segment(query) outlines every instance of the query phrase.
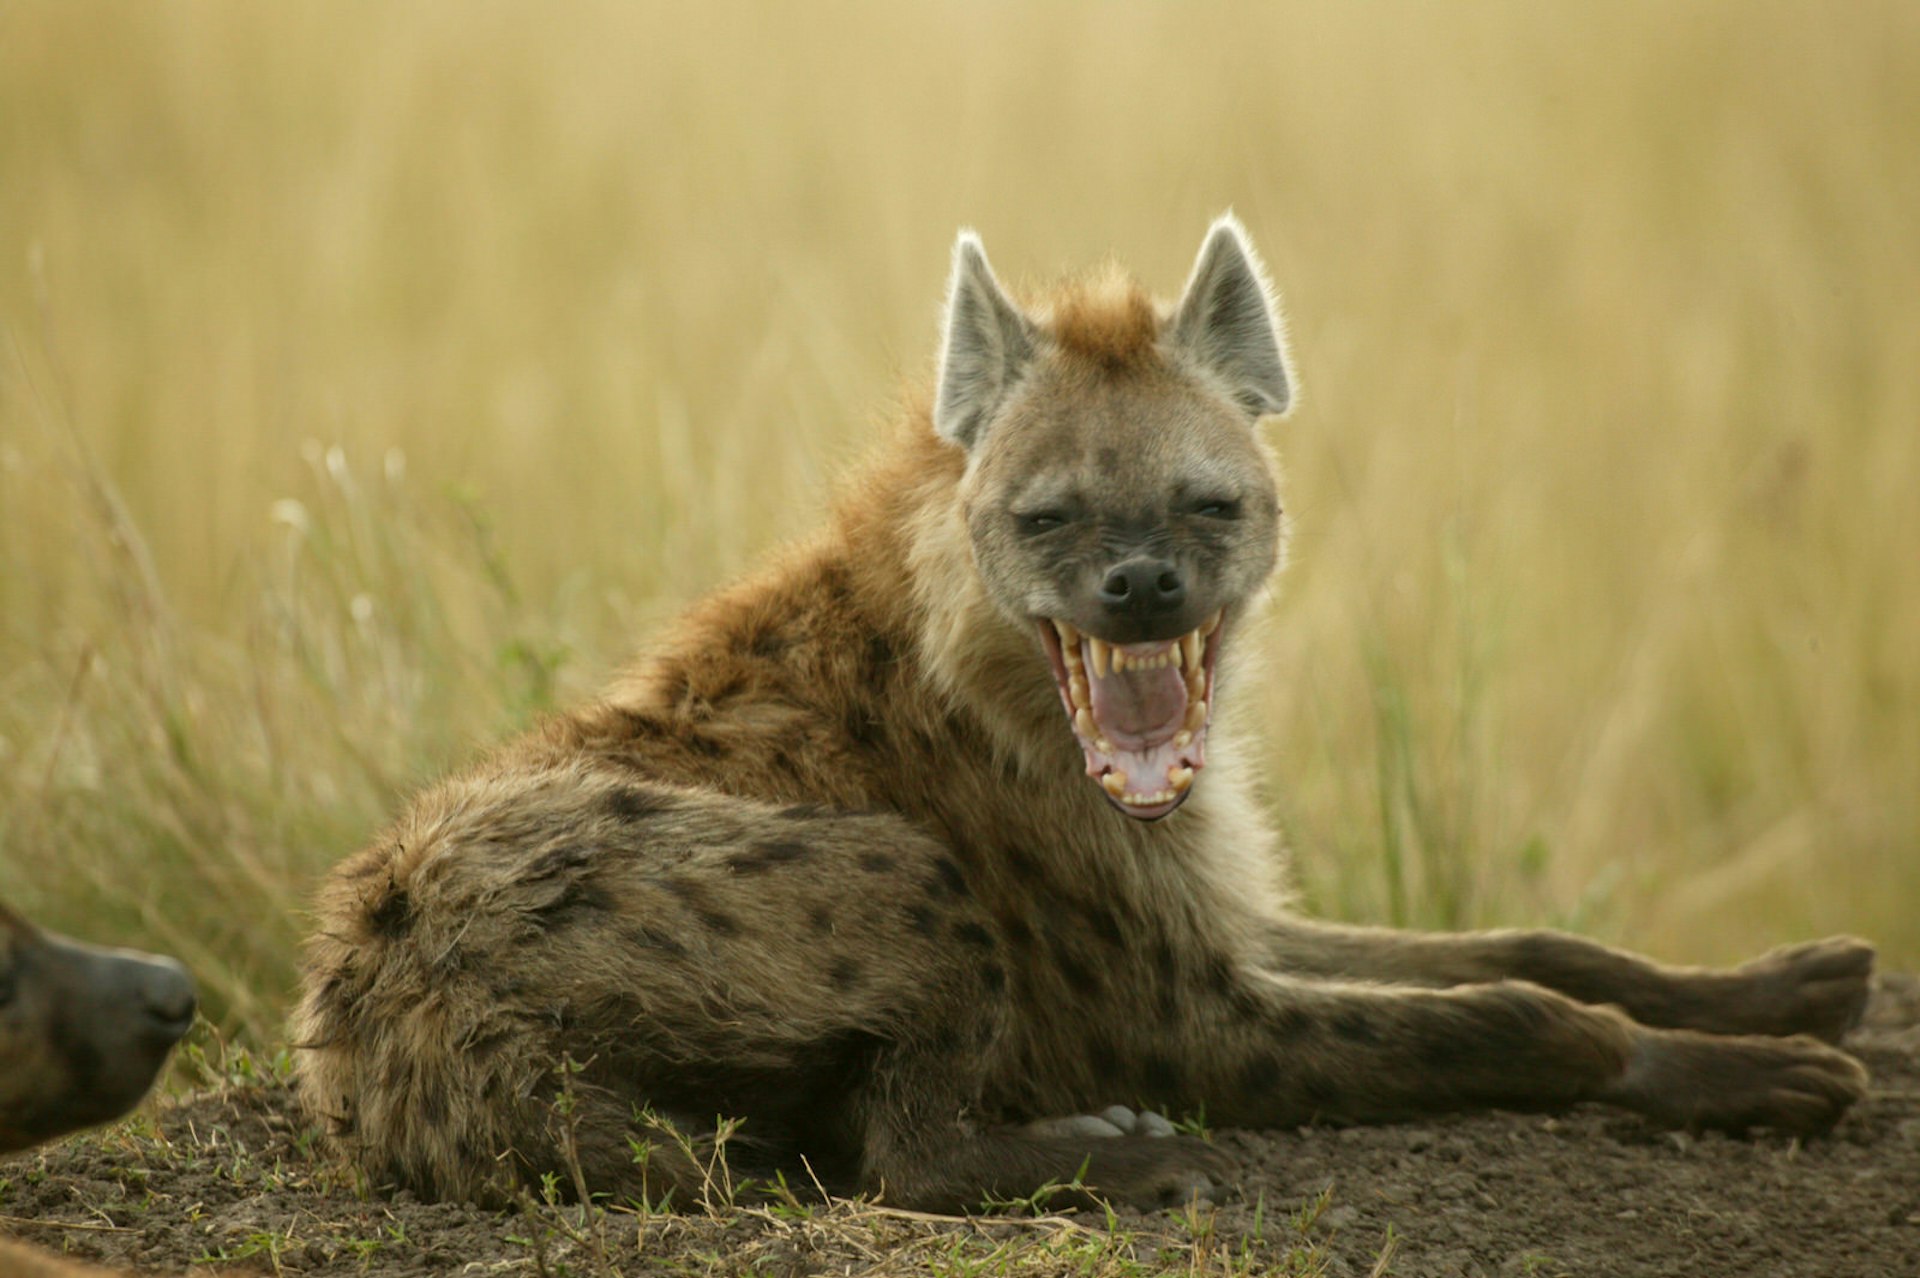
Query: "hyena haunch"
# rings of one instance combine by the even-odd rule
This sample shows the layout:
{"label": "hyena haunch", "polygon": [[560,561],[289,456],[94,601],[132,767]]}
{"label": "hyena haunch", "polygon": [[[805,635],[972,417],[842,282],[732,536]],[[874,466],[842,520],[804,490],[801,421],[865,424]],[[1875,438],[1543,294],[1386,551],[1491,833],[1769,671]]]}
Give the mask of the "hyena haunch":
{"label": "hyena haunch", "polygon": [[[658,1193],[693,1172],[661,1154],[639,1168],[628,1140],[642,1106],[680,1122],[739,1115],[769,1160],[915,1208],[963,1209],[1075,1176],[1118,1200],[1152,1205],[1204,1189],[1223,1171],[1210,1146],[1106,1105],[1151,1103],[1243,1126],[1377,1119],[1475,1107],[1547,1108],[1597,1099],[1675,1124],[1820,1130],[1864,1092],[1863,1068],[1831,1047],[1863,1006],[1873,952],[1845,938],[1779,952],[1731,972],[1679,971],[1550,932],[1424,937],[1311,923],[1288,913],[1275,836],[1255,807],[1232,692],[1282,536],[1274,463],[1254,423],[1289,406],[1295,390],[1265,275],[1235,222],[1212,227],[1181,300],[1163,308],[1117,275],[1068,283],[1024,309],[1003,294],[971,234],[956,245],[937,393],[841,502],[829,527],[750,581],[702,602],[615,688],[430,791],[324,885],[296,1028],[304,1101],[372,1176],[431,1196],[500,1199],[531,1178],[578,1164],[593,1191]],[[571,1105],[554,1105],[561,1059],[577,1062]]]}

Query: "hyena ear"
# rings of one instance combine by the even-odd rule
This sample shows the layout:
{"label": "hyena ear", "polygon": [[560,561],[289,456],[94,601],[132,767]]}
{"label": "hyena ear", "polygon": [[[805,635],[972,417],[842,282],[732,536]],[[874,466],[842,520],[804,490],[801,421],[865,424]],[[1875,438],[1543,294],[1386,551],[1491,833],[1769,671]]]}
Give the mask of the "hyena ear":
{"label": "hyena ear", "polygon": [[1222,383],[1252,418],[1287,412],[1295,393],[1277,303],[1261,264],[1238,220],[1230,212],[1216,220],[1209,230],[1172,323],[1171,340],[1174,348]]}
{"label": "hyena ear", "polygon": [[990,269],[978,235],[964,229],[955,242],[933,419],[937,433],[971,451],[981,431],[1034,356],[1033,326],[1004,294]]}

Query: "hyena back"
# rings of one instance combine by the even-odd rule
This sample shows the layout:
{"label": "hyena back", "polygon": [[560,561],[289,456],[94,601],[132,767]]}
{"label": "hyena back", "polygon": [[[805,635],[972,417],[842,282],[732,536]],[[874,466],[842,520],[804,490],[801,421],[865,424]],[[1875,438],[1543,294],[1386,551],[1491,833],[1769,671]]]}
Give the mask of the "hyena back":
{"label": "hyena back", "polygon": [[1254,425],[1291,405],[1294,384],[1266,277],[1235,222],[1211,230],[1180,301],[1160,306],[1117,273],[1067,283],[1023,308],[1004,293],[970,234],[956,245],[938,387],[846,495],[827,528],[751,580],[698,604],[604,699],[565,714],[427,793],[324,885],[296,1025],[303,1096],[335,1140],[380,1181],[447,1198],[510,1199],[517,1185],[578,1167],[591,1191],[655,1194],[698,1178],[697,1159],[661,1146],[637,1160],[652,1115],[695,1125],[732,1114],[768,1162],[917,1208],[966,1208],[1075,1177],[1116,1199],[1149,1206],[1209,1189],[1224,1171],[1211,1146],[1112,1104],[1151,1104],[1239,1126],[1378,1119],[1481,1106],[1539,1109],[1598,1099],[1677,1124],[1823,1129],[1864,1091],[1863,1069],[1832,1047],[1863,1006],[1873,952],[1846,938],[1782,951],[1730,972],[1678,971],[1555,933],[1420,936],[1313,924],[1289,913],[1277,839],[1252,800],[1244,721],[1232,697],[1282,538],[1275,464]]}

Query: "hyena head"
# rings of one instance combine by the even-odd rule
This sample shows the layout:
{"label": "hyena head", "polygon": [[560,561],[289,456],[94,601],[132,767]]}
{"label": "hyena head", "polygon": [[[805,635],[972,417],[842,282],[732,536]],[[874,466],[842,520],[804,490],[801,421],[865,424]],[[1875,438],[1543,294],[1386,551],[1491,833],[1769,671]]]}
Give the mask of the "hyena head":
{"label": "hyena head", "polygon": [[196,1005],[193,983],[174,960],[84,945],[39,929],[0,902],[0,1153],[8,1153],[78,1128],[107,1121],[127,1111],[147,1092],[171,1049],[192,1024]]}
{"label": "hyena head", "polygon": [[1089,774],[1123,813],[1147,821],[1167,815],[1184,801],[1203,765],[1219,655],[1238,615],[1273,572],[1281,546],[1275,466],[1253,429],[1259,418],[1287,410],[1294,393],[1278,314],[1260,265],[1237,222],[1226,216],[1211,227],[1182,298],[1171,307],[1157,305],[1126,280],[1067,286],[1045,304],[1022,310],[999,288],[976,236],[964,232],[956,245],[934,418],[935,430],[969,455],[961,493],[977,570],[996,608],[1035,637],[1035,657],[1049,662]]}

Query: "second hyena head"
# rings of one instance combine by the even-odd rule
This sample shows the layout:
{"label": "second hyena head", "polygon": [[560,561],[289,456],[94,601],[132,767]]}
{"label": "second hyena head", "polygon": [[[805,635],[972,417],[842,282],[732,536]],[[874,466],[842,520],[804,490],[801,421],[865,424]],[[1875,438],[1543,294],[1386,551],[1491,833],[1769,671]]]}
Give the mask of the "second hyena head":
{"label": "second hyena head", "polygon": [[1165,816],[1184,801],[1204,763],[1219,651],[1279,560],[1281,532],[1276,473],[1254,427],[1259,418],[1287,410],[1294,388],[1271,291],[1241,228],[1229,216],[1212,226],[1181,300],[1163,307],[1120,278],[1069,285],[1042,304],[1022,309],[999,288],[976,237],[963,233],[956,247],[934,420],[937,431],[969,455],[961,492],[976,568],[995,607],[1034,636],[1036,657],[1047,660],[1091,775],[1121,811],[1143,820]]}

